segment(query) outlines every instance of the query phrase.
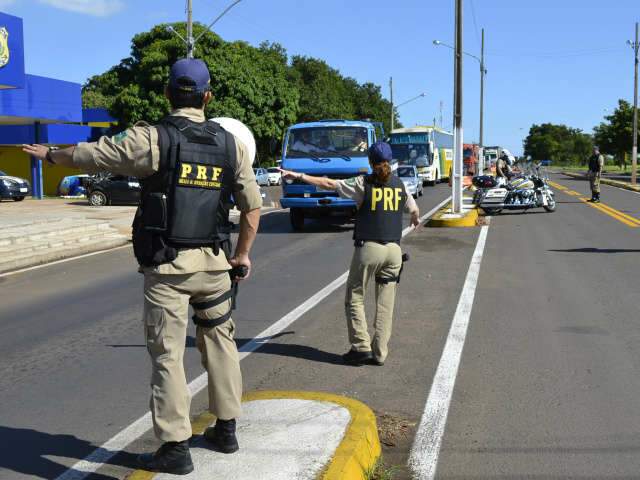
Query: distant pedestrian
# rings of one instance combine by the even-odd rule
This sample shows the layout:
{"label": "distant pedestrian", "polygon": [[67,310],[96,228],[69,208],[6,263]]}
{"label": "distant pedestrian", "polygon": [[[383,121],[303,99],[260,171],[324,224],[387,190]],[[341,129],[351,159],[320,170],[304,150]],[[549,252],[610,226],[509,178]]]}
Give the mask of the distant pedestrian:
{"label": "distant pedestrian", "polygon": [[589,168],[588,175],[592,196],[589,201],[595,203],[600,203],[600,181],[602,172],[604,165],[604,157],[600,152],[598,147],[593,147],[593,153],[589,160]]}
{"label": "distant pedestrian", "polygon": [[[419,225],[419,209],[411,195],[407,195],[403,182],[391,172],[392,151],[390,146],[383,142],[377,142],[369,148],[369,159],[373,174],[342,180],[337,180],[284,170],[281,177],[302,181],[325,190],[335,190],[342,197],[354,200],[358,206],[354,235],[355,247],[348,278],[345,303],[349,338],[352,347],[343,357],[344,362],[351,365],[373,364],[379,366],[383,365],[388,354],[388,343],[391,333],[396,287],[399,281],[403,262],[400,244],[403,222],[403,210],[411,213],[411,225]],[[376,308],[373,340],[369,336],[364,305],[365,292],[370,281],[375,279]]]}

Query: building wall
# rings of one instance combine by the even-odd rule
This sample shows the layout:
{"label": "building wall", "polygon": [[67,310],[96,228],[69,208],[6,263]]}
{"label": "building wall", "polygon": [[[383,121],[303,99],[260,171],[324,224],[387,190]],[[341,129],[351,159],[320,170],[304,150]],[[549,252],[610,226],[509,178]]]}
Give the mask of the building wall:
{"label": "building wall", "polygon": [[[26,154],[18,147],[0,146],[0,169],[10,175],[25,178],[31,182],[31,164],[30,157]],[[47,162],[43,162],[43,189],[46,196],[57,196],[57,188],[60,182],[65,176],[74,175],[83,173],[77,169],[59,166],[50,166]]]}

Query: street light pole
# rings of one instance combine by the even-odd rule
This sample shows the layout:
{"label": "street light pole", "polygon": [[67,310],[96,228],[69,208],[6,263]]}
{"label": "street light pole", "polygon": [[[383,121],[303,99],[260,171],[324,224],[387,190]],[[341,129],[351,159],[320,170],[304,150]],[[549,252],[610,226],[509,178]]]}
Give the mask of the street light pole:
{"label": "street light pole", "polygon": [[636,185],[637,179],[637,173],[638,141],[638,70],[640,46],[639,35],[639,25],[636,21],[635,28],[635,41],[633,46],[634,50],[634,104],[633,127],[632,167],[631,183]]}
{"label": "street light pole", "polygon": [[478,175],[483,175],[484,171],[484,156],[483,131],[484,109],[484,80],[486,73],[484,58],[485,36],[484,27],[482,30],[481,52],[480,71],[481,75],[480,90],[480,113],[479,136],[479,147],[478,170]]}
{"label": "street light pole", "polygon": [[194,58],[194,50],[195,44],[193,36],[193,29],[192,6],[192,0],[187,0],[187,24],[186,28],[187,30],[186,35],[187,35],[186,39],[187,47],[187,58]]}
{"label": "street light pole", "polygon": [[393,90],[393,81],[391,76],[389,81],[390,91],[390,97],[391,109],[390,126],[391,126],[390,131],[391,133],[394,129],[395,125],[395,113],[394,109]]}
{"label": "street light pole", "polygon": [[455,0],[455,46],[454,69],[454,154],[452,188],[452,212],[458,214],[462,213],[462,189],[463,145],[463,128],[462,124],[463,114],[463,95],[462,91],[463,75],[463,0]]}

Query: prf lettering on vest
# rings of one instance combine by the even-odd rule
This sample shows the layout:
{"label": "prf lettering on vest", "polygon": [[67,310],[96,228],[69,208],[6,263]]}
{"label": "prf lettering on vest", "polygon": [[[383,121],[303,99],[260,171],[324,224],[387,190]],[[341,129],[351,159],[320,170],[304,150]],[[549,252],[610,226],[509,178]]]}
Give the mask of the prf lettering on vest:
{"label": "prf lettering on vest", "polygon": [[221,167],[206,165],[182,163],[178,183],[179,185],[211,189],[217,189],[221,188],[221,177],[223,170]]}
{"label": "prf lettering on vest", "polygon": [[398,211],[400,207],[402,188],[394,188],[394,189],[385,187],[381,188],[375,186],[372,190],[372,195],[371,210],[376,212],[380,202],[382,205],[382,210],[387,211]]}

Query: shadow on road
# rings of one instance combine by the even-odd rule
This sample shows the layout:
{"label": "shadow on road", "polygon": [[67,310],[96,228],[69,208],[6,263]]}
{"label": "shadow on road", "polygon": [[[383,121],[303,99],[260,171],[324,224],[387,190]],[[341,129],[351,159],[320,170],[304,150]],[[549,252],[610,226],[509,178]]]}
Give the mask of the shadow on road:
{"label": "shadow on road", "polygon": [[636,253],[640,252],[640,249],[617,249],[605,248],[605,249],[590,247],[584,247],[586,248],[566,249],[551,249],[547,251],[553,252],[574,253],[632,253]]}
{"label": "shadow on road", "polygon": [[[323,363],[338,365],[344,365],[341,355],[321,350],[314,347],[304,345],[271,343],[264,344],[257,349],[256,353],[270,354],[296,358]],[[236,339],[236,342],[241,345],[253,339]]]}
{"label": "shadow on road", "polygon": [[[46,479],[53,479],[67,471],[68,467],[44,457],[51,456],[81,460],[96,450],[97,446],[89,442],[68,434],[53,434],[27,429],[0,426],[0,442],[3,446],[0,455],[0,477],[3,469],[20,474]],[[106,464],[119,466],[131,469],[136,469],[135,454],[124,452],[119,452]],[[87,479],[94,480],[115,480],[115,477],[99,474],[92,474]]]}

